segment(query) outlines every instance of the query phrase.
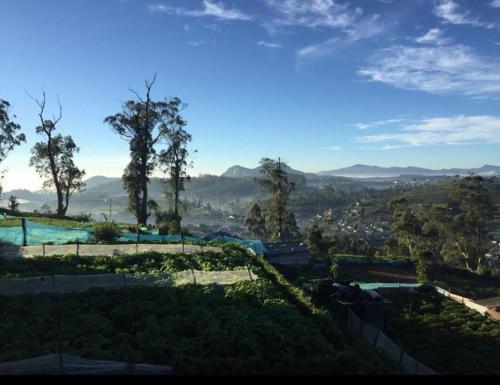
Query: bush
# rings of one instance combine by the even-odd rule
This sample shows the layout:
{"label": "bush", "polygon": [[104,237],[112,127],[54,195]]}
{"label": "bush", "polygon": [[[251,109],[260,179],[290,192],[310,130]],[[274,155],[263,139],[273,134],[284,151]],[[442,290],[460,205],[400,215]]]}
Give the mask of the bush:
{"label": "bush", "polygon": [[73,220],[76,221],[80,222],[89,223],[91,220],[92,214],[89,213],[89,214],[82,213],[72,217]]}
{"label": "bush", "polygon": [[111,244],[116,242],[120,235],[120,231],[118,227],[115,223],[108,222],[104,222],[96,225],[94,231],[94,237],[96,242],[99,243]]}

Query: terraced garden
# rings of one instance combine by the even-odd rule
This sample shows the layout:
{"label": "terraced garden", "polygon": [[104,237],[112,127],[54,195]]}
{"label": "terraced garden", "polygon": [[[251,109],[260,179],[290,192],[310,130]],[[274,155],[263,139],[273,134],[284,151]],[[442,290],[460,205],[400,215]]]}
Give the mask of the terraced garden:
{"label": "terraced garden", "polygon": [[84,258],[70,257],[40,258],[17,265],[1,264],[1,275],[10,277],[43,274],[80,274],[129,271],[150,273],[159,270],[174,272],[192,268],[203,270],[232,270],[246,265],[261,279],[229,286],[212,285],[208,286],[190,285],[179,287],[127,289],[111,291],[97,289],[81,294],[0,297],[0,347],[0,362],[18,360],[61,351],[86,358],[168,365],[173,365],[177,374],[260,374],[264,373],[303,374],[364,374],[402,373],[400,367],[344,335],[334,317],[330,317],[310,303],[300,290],[296,289],[259,257],[249,257],[242,248],[225,247],[223,253],[186,256],[156,255],[128,257]]}
{"label": "terraced garden", "polygon": [[490,320],[460,304],[447,299],[432,290],[421,289],[408,294],[402,294],[396,291],[384,293],[393,303],[387,328],[389,336],[403,348],[420,361],[442,374],[500,374],[500,324]]}

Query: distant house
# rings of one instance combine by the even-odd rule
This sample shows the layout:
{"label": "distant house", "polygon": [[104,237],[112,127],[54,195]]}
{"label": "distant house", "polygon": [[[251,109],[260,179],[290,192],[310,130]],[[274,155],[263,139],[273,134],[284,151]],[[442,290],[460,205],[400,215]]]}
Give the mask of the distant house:
{"label": "distant house", "polygon": [[274,264],[285,265],[306,265],[309,261],[309,248],[304,243],[296,242],[282,242],[278,243],[264,243],[265,255],[270,262]]}

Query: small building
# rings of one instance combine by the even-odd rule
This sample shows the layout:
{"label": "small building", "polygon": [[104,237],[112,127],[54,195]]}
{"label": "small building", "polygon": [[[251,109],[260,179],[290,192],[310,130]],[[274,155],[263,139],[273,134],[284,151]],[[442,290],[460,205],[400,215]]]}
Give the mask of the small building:
{"label": "small building", "polygon": [[309,262],[309,247],[303,243],[297,242],[280,242],[276,243],[264,243],[265,255],[271,263],[281,265],[307,265]]}

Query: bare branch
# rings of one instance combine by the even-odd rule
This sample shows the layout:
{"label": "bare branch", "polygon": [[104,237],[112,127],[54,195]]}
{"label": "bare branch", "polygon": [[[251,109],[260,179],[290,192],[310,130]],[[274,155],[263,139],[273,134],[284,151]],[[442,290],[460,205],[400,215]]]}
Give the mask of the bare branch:
{"label": "bare branch", "polygon": [[59,107],[59,117],[57,119],[54,117],[53,116],[54,126],[55,126],[59,123],[62,118],[63,112],[61,103],[59,98],[57,95],[57,99]]}
{"label": "bare branch", "polygon": [[40,119],[42,128],[46,129],[45,128],[45,125],[43,116],[46,104],[46,95],[44,90],[42,88],[42,101],[40,101],[34,97],[26,91],[26,92],[31,99],[38,105],[40,109],[40,113],[38,115]]}
{"label": "bare branch", "polygon": [[129,91],[133,93],[141,103],[145,103],[144,102],[142,98],[136,91],[131,88],[129,88]]}

